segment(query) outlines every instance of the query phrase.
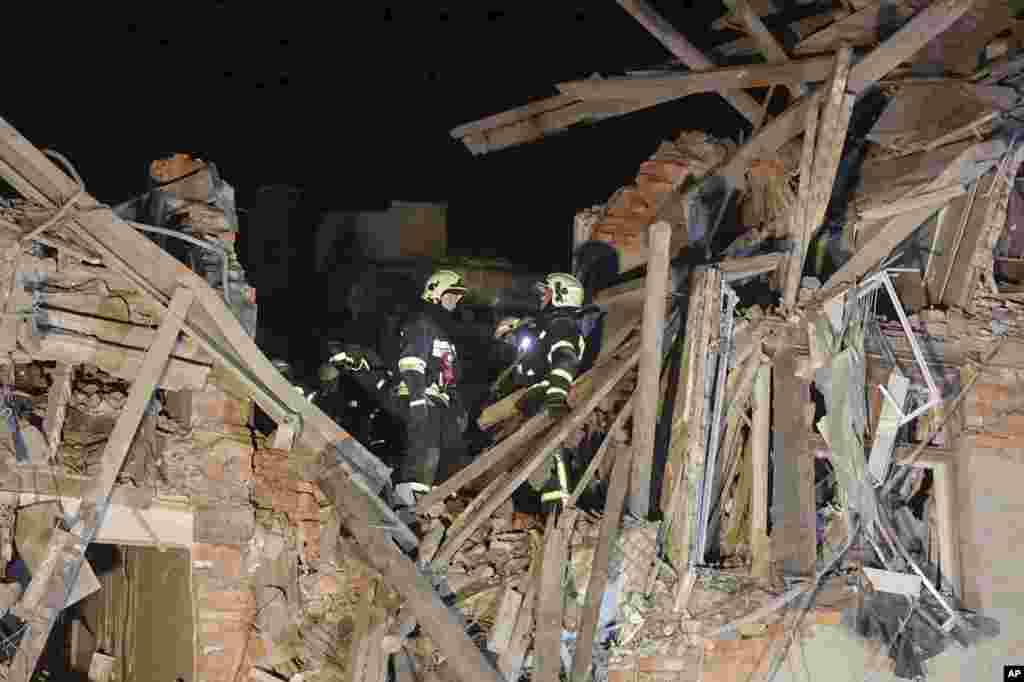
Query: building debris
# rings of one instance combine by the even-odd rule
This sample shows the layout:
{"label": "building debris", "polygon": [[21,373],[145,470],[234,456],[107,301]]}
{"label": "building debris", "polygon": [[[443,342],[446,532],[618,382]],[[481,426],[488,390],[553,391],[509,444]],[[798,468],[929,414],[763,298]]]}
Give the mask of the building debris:
{"label": "building debris", "polygon": [[[28,682],[62,610],[103,587],[86,554],[106,533],[190,551],[196,679],[408,680],[639,679],[639,675],[724,681],[760,672],[770,679],[817,624],[843,625],[862,639],[880,667],[910,680],[951,643],[968,647],[999,634],[999,624],[967,610],[957,520],[955,453],[969,441],[999,449],[1021,400],[1007,390],[996,409],[980,409],[975,392],[1024,371],[1016,218],[1021,214],[1020,45],[999,33],[1010,16],[1000,2],[956,0],[896,4],[855,1],[791,23],[796,39],[784,43],[759,15],[776,12],[774,2],[739,0],[718,27],[739,27],[747,37],[715,48],[714,57],[761,54],[766,63],[718,66],[643,0],[618,3],[687,68],[557,83],[559,94],[454,129],[474,155],[538,140],[580,122],[618,116],[701,92],[717,92],[751,124],[750,134],[727,140],[688,130],[657,147],[630,185],[577,215],[572,228],[576,251],[597,243],[616,250],[619,280],[593,297],[604,310],[592,366],[574,383],[569,416],[520,418],[516,393],[486,407],[477,424],[490,438],[487,448],[422,499],[409,526],[387,504],[391,469],[292,386],[255,345],[256,298],[235,253],[239,230],[234,192],[212,164],[181,154],[153,161],[147,193],[112,209],[96,201],[67,159],[38,149],[0,120],[0,176],[23,196],[0,200],[4,316],[0,321],[5,497],[0,506],[0,563],[23,562],[31,575],[24,585],[4,582],[0,607],[27,625],[0,658],[8,679]],[[568,452],[571,495],[544,515],[520,508],[515,495],[556,447]],[[92,652],[89,679],[113,679],[131,654],[123,647]],[[763,87],[789,102],[779,114],[749,90]],[[272,434],[251,430],[254,405],[274,423]]]}

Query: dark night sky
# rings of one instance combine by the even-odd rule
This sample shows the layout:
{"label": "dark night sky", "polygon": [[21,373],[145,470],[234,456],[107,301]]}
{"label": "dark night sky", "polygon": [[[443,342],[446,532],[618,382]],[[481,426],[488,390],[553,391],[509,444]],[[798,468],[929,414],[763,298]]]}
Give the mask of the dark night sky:
{"label": "dark night sky", "polygon": [[[106,18],[104,30],[83,29],[67,21],[75,37],[54,37],[56,62],[29,61],[4,72],[2,115],[38,146],[55,148],[73,160],[93,195],[114,204],[144,190],[147,162],[165,152],[188,150],[216,163],[245,208],[247,194],[260,185],[281,182],[305,187],[322,208],[363,208],[391,199],[449,201],[451,246],[465,248],[490,246],[503,255],[540,269],[566,265],[573,213],[580,208],[605,201],[614,190],[632,180],[641,161],[683,128],[702,128],[719,135],[733,135],[745,122],[716,96],[693,97],[521,147],[475,158],[447,132],[456,125],[556,93],[554,82],[663,64],[672,56],[614,1],[595,2],[509,3],[492,5],[411,3],[356,12],[336,9],[287,11],[281,2],[253,11],[254,3],[197,3],[203,11],[187,11],[188,4],[163,6],[166,13],[120,14]],[[717,2],[651,2],[700,48],[708,48],[709,22],[723,10]]]}

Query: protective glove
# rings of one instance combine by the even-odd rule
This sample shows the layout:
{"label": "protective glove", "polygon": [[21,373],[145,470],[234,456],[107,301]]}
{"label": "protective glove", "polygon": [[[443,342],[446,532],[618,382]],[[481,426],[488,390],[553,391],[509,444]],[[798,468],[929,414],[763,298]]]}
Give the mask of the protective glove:
{"label": "protective glove", "polygon": [[350,372],[369,371],[370,366],[365,356],[354,349],[350,349],[336,354],[330,358],[330,362],[335,365]]}

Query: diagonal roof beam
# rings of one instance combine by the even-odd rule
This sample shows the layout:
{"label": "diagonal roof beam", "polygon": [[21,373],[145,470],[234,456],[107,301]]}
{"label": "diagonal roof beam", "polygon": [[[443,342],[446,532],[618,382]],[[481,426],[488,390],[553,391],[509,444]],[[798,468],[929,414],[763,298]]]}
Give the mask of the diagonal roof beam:
{"label": "diagonal roof beam", "polygon": [[[702,71],[715,68],[715,64],[683,36],[663,17],[659,14],[644,0],[617,0],[618,4],[643,26],[675,56],[681,60],[687,67],[696,71]],[[761,104],[745,92],[721,92],[721,96],[752,124],[761,119]]]}
{"label": "diagonal roof beam", "polygon": [[642,76],[576,80],[555,84],[561,93],[583,100],[624,100],[648,102],[651,107],[661,102],[700,93],[763,87],[774,85],[797,85],[807,82],[822,82],[828,79],[834,64],[834,57],[829,55],[810,59],[790,61],[784,64],[757,64],[657,76]]}

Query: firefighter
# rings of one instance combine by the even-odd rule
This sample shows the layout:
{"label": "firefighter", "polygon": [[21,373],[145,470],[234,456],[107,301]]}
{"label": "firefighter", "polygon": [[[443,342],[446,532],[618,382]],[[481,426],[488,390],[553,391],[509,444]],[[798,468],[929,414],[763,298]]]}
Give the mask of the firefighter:
{"label": "firefighter", "polygon": [[568,397],[585,350],[585,342],[581,327],[583,308],[584,290],[577,278],[565,273],[551,273],[536,285],[541,299],[541,312],[532,323],[532,334],[523,334],[519,342],[521,358],[514,368],[517,385],[530,387],[519,403],[519,410],[529,417],[544,408],[552,417],[563,417],[568,411]]}
{"label": "firefighter", "polygon": [[460,274],[449,270],[438,270],[427,280],[421,298],[421,306],[407,317],[399,332],[398,374],[408,393],[407,451],[398,470],[395,491],[398,507],[411,507],[415,505],[417,495],[428,492],[435,481],[444,457],[446,466],[452,464],[448,460],[460,455],[462,433],[467,422],[458,396],[459,360],[455,345],[449,331],[452,313],[467,291]]}
{"label": "firefighter", "polygon": [[[585,351],[584,324],[588,311],[583,308],[584,288],[574,276],[564,273],[551,273],[537,284],[541,310],[537,318],[524,320],[503,319],[496,333],[504,342],[516,345],[518,354],[515,364],[510,368],[513,382],[518,387],[529,387],[517,405],[523,416],[532,416],[542,410],[555,419],[565,416],[569,412],[568,398]],[[561,448],[555,450],[549,467],[540,467],[530,479],[531,486],[541,494],[541,500],[547,507],[568,497],[568,477]]]}

